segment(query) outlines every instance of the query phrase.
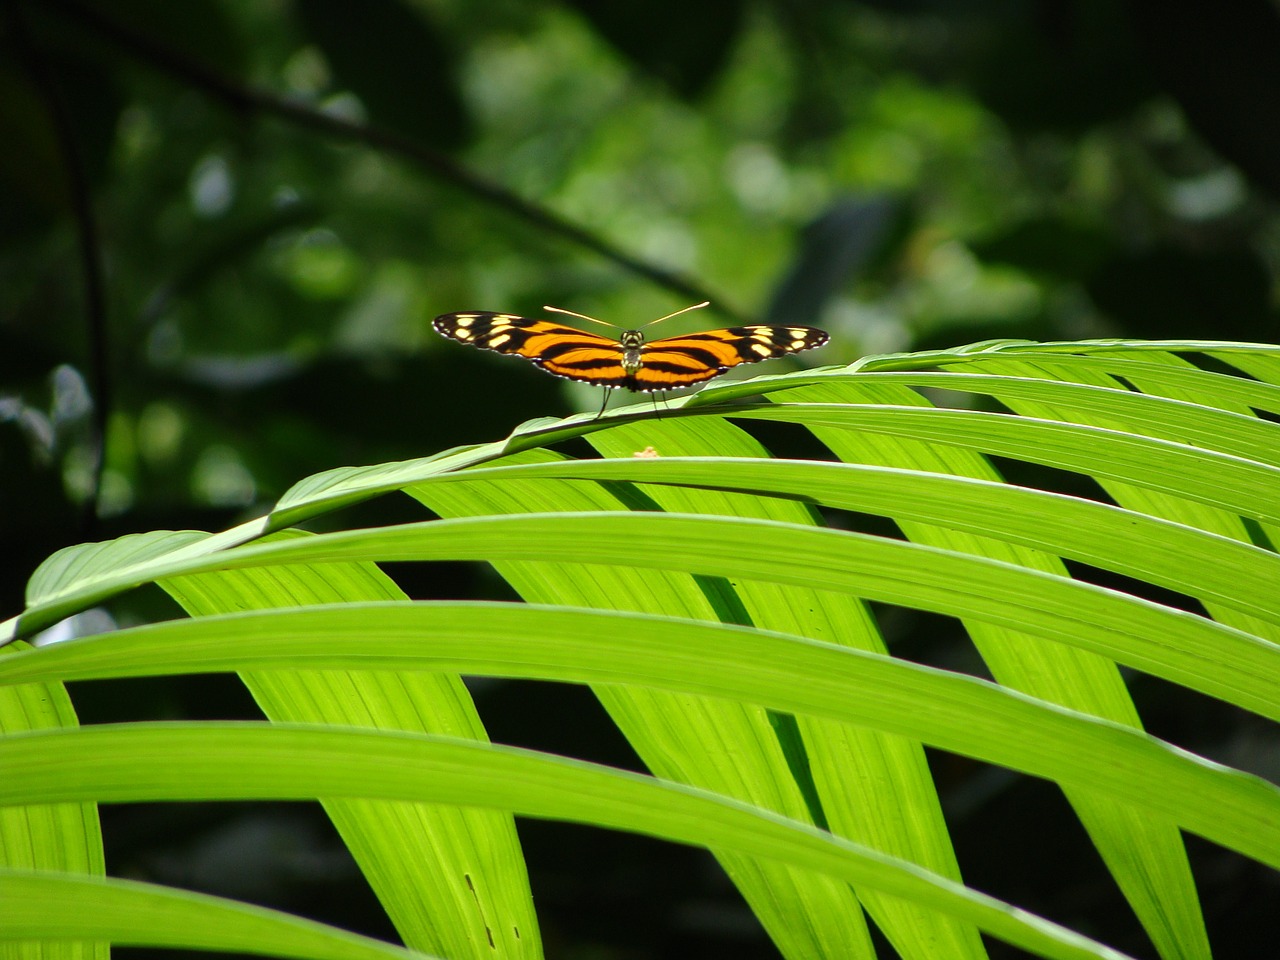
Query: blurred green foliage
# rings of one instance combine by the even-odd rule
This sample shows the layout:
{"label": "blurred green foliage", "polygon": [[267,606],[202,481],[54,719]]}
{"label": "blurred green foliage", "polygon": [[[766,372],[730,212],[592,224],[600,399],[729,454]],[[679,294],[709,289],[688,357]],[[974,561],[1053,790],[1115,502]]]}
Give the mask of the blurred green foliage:
{"label": "blurred green foliage", "polygon": [[[1166,64],[1186,46],[1195,11],[1093,2],[882,3],[658,5],[369,2],[365,4],[55,0],[14,4],[5,20],[0,127],[11,146],[3,165],[0,282],[5,394],[29,416],[51,417],[53,371],[66,364],[98,395],[68,183],[80,177],[92,198],[105,285],[111,430],[101,512],[110,516],[156,507],[254,508],[302,474],[331,465],[411,455],[495,434],[528,415],[591,406],[590,391],[561,386],[518,364],[461,352],[426,333],[434,313],[470,308],[535,312],[548,301],[629,325],[681,305],[683,297],[469,189],[444,169],[358,133],[341,139],[272,110],[275,98],[382,130],[576,224],[605,243],[689,279],[736,312],[829,326],[836,341],[819,360],[1009,335],[1043,339],[1116,334],[1268,339],[1277,235],[1267,198],[1240,172],[1267,164],[1242,131],[1262,107],[1247,84],[1219,92],[1212,130],[1198,132],[1178,104],[1188,80],[1165,89]],[[9,476],[66,488],[67,511],[85,494],[76,424],[57,418],[39,438],[12,416],[5,432]],[[170,426],[158,448],[145,426],[159,417]],[[1259,28],[1247,4],[1238,10],[1241,30]],[[209,481],[222,468],[249,480]],[[53,110],[70,121],[60,138]]]}
{"label": "blurred green foliage", "polygon": [[[1183,0],[1038,0],[649,3],[392,0],[346,4],[322,0],[8,0],[0,17],[0,353],[0,464],[11,572],[0,594],[10,615],[21,605],[22,576],[53,550],[79,540],[154,528],[218,529],[270,502],[299,477],[331,466],[422,456],[454,444],[494,439],[525,418],[593,408],[599,396],[510,360],[463,349],[428,332],[432,315],[467,308],[535,313],[548,302],[630,327],[707,294],[730,315],[819,324],[834,334],[829,348],[794,362],[839,363],[867,354],[1011,336],[1041,339],[1123,336],[1273,340],[1279,251],[1277,98],[1280,13],[1265,0],[1218,6]],[[96,313],[86,292],[88,272],[101,274],[105,309]],[[97,478],[94,431],[107,426],[102,478]]]}

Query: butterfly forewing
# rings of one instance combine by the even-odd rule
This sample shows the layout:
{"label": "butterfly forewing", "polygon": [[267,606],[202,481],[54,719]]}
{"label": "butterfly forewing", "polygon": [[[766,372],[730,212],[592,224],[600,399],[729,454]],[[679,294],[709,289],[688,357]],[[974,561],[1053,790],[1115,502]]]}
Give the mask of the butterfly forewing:
{"label": "butterfly forewing", "polygon": [[647,344],[642,350],[642,365],[635,378],[639,390],[662,390],[689,385],[711,379],[740,364],[756,362],[822,346],[829,338],[825,332],[816,328],[793,326],[752,325],[664,338]]}
{"label": "butterfly forewing", "polygon": [[447,313],[436,318],[433,324],[438,333],[463,343],[503,353],[513,353],[535,360],[551,349],[571,340],[578,343],[605,346],[616,344],[612,339],[551,322],[502,313],[477,313]]}
{"label": "butterfly forewing", "polygon": [[502,313],[475,312],[446,314],[436,318],[433,325],[437,332],[463,343],[498,352],[522,356],[555,375],[598,385],[617,386],[624,382],[625,374],[620,363],[622,352],[619,344],[613,339],[551,322]]}
{"label": "butterfly forewing", "polygon": [[[624,364],[627,352],[622,343],[614,339],[546,321],[500,313],[470,312],[441,315],[434,322],[435,329],[444,336],[485,349],[522,356],[556,376],[606,387],[626,387],[634,391],[657,391],[676,389],[709,380],[742,363],[752,363],[822,346],[829,338],[826,332],[812,327],[761,325],[739,326],[659,339],[638,347],[639,365],[629,370]],[[643,341],[638,334],[631,330],[623,335],[624,340]]]}

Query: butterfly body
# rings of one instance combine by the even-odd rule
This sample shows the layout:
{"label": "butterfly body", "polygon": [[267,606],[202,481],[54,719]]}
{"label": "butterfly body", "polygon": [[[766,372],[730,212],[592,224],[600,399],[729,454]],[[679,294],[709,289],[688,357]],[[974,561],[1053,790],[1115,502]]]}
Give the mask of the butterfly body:
{"label": "butterfly body", "polygon": [[624,387],[635,392],[653,392],[681,388],[715,378],[733,367],[819,347],[830,339],[824,330],[801,326],[749,325],[714,330],[647,341],[640,330],[624,330],[617,339],[542,320],[501,313],[469,312],[444,314],[435,319],[433,327],[444,336],[480,348],[523,357],[553,375],[608,388]]}

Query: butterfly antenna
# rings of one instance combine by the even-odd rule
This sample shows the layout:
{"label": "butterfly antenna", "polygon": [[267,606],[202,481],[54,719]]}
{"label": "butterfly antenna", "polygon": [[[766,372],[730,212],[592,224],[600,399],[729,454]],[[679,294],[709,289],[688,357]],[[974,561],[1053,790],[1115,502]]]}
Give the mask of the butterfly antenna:
{"label": "butterfly antenna", "polygon": [[710,301],[703,301],[703,302],[689,306],[657,319],[649,322],[643,325],[645,327],[650,326],[682,314],[709,306]]}
{"label": "butterfly antenna", "polygon": [[567,315],[605,326],[617,329],[617,325],[565,309],[547,305],[542,306],[545,311]]}

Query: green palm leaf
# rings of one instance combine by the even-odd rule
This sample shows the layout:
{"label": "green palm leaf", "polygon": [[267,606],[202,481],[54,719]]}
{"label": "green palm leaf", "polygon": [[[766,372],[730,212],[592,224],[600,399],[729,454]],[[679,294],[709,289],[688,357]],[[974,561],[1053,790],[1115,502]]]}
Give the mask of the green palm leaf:
{"label": "green palm leaf", "polygon": [[[864,360],[856,368],[712,386],[656,421],[647,413],[527,423],[506,440],[403,463],[329,471],[299,483],[268,516],[220,534],[158,532],[59,551],[31,578],[27,611],[4,624],[3,638],[24,637],[132,587],[159,581],[196,617],[0,657],[0,689],[13,695],[70,680],[237,670],[277,729],[194,725],[77,731],[69,712],[42,734],[8,711],[0,750],[7,835],[27,831],[38,849],[55,845],[31,811],[61,809],[59,854],[38,864],[68,877],[93,872],[93,833],[77,826],[92,800],[264,797],[321,798],[410,946],[448,956],[536,956],[541,949],[509,812],[602,824],[709,846],[788,957],[871,956],[862,907],[904,957],[983,957],[979,929],[1050,956],[1109,956],[1107,949],[966,890],[920,747],[923,743],[1059,782],[1163,958],[1210,956],[1179,830],[1192,831],[1269,865],[1280,866],[1280,789],[1206,761],[1143,734],[1117,664],[1158,676],[1272,719],[1280,718],[1280,561],[1271,547],[1280,499],[1280,428],[1268,417],[1280,410],[1280,351],[1245,344],[1002,344]],[[486,745],[458,673],[588,682],[659,780],[644,780]],[[959,620],[1001,686],[904,662],[890,656],[869,601],[933,611]],[[373,563],[478,559],[494,565],[530,605],[410,604]],[[389,528],[264,537],[330,510],[402,489],[445,518]],[[780,461],[727,418],[801,425],[833,451],[836,461]],[[1082,474],[1106,493],[1094,500],[1005,483],[990,456]],[[1195,614],[1073,578],[1072,562],[1176,591],[1206,611]],[[902,538],[831,529],[822,511],[854,511],[892,519]],[[603,459],[571,459],[545,446],[584,435]],[[173,775],[139,766],[157,750],[174,751]],[[716,406],[755,391],[776,400],[761,406]],[[965,399],[959,410],[932,406],[934,388]],[[1196,351],[1213,358],[1213,370],[1187,362]],[[86,926],[86,942],[121,934]],[[21,891],[23,873],[0,878]]]}

